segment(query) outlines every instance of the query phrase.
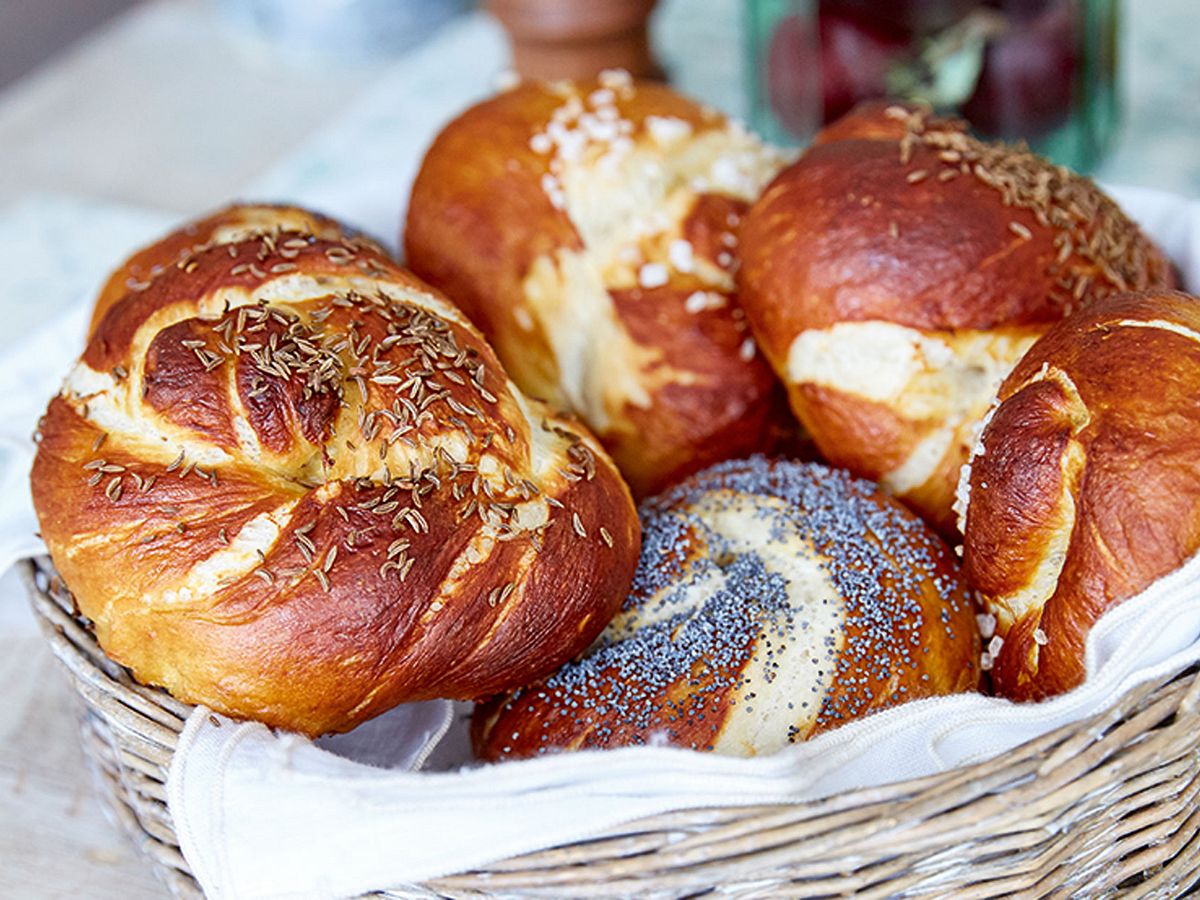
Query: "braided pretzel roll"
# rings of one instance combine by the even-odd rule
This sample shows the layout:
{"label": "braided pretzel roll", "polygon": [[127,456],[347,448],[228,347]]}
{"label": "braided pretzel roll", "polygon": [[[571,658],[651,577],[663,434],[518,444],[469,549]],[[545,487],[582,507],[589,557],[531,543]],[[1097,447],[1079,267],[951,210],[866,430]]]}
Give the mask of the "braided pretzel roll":
{"label": "braided pretzel roll", "polygon": [[721,116],[657,84],[632,82],[625,73],[606,73],[596,82],[527,83],[470,109],[446,127],[431,147],[414,184],[405,233],[406,260],[418,275],[450,294],[484,332],[522,390],[572,407],[601,439],[638,496],[651,493],[710,463],[773,447],[782,432],[794,429],[782,392],[765,362],[757,354],[734,293],[736,230],[742,214],[780,164],[779,156]]}
{"label": "braided pretzel roll", "polygon": [[1200,547],[1200,300],[1175,291],[1109,297],[1071,315],[1037,342],[1004,383],[963,476],[958,507],[963,517],[965,572],[995,624],[986,656],[997,692],[1016,700],[1039,699],[1066,691],[1083,682],[1086,637],[1101,615],[1185,563]]}
{"label": "braided pretzel roll", "polygon": [[[640,531],[630,496],[612,464],[587,433],[514,389],[490,348],[456,309],[365,240],[288,230],[308,215],[287,209],[272,229],[270,215],[248,214],[265,231],[212,241],[112,304],[43,420],[31,484],[42,535],[106,652],[146,683],[161,685],[183,700],[309,734],[345,730],[401,702],[436,697],[470,699],[529,682],[585,648],[619,607],[636,563]],[[178,233],[138,257],[173,259]]]}
{"label": "braided pretzel roll", "polygon": [[834,124],[798,162],[781,173],[746,217],[741,236],[740,297],[761,348],[787,386],[793,408],[823,455],[831,462],[878,481],[949,536],[955,529],[952,505],[959,470],[998,385],[1040,334],[1074,307],[1113,292],[1173,284],[1169,263],[1122,211],[1093,184],[1022,149],[984,143],[966,135],[960,123],[930,119],[924,111],[873,104]]}
{"label": "braided pretzel roll", "polygon": [[867,482],[819,465],[754,459],[721,463],[642,505],[644,544],[630,599],[593,648],[543,681],[476,707],[472,736],[478,754],[487,760],[528,756],[554,749],[605,748],[659,742],[741,756],[765,754],[867,714],[911,699],[978,689],[979,635],[974,610],[948,548],[913,514]]}
{"label": "braided pretzel roll", "polygon": [[110,308],[129,293],[143,290],[153,278],[172,265],[185,265],[200,252],[216,244],[229,244],[274,230],[307,233],[327,240],[336,241],[346,238],[358,238],[365,243],[358,233],[345,228],[342,224],[318,213],[297,207],[263,204],[232,204],[206,217],[187,223],[174,232],[136,252],[111,274],[98,296],[88,330],[90,338]]}

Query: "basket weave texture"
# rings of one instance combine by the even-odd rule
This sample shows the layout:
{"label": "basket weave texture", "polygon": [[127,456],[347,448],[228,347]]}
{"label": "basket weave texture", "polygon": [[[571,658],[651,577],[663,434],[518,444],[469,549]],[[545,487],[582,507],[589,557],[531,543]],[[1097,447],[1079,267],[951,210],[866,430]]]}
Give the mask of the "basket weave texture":
{"label": "basket weave texture", "polygon": [[[387,896],[474,897],[493,893],[530,896],[703,896],[712,895],[818,897],[950,896],[969,898],[1013,896],[1174,898],[1200,879],[1200,675],[1193,669],[1132,690],[1101,715],[1060,729],[990,761],[927,778],[843,794],[820,802],[683,811],[640,820],[589,840],[502,861],[481,870],[383,892]],[[166,800],[165,783],[178,737],[192,708],[158,689],[143,686],[104,655],[47,557],[20,562],[37,618],[80,697],[82,744],[113,813],[177,898],[202,896],[178,845]]]}

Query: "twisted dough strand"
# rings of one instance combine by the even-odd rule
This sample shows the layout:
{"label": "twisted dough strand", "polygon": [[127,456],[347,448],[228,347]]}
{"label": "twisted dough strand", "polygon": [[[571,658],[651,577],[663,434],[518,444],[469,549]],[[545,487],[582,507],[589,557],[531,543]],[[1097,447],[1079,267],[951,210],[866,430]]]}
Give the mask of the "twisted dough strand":
{"label": "twisted dough strand", "polygon": [[249,233],[231,227],[231,240],[204,241],[111,304],[43,422],[32,486],[44,537],[107,652],[144,680],[227,713],[311,733],[346,729],[400,702],[442,696],[471,699],[521,684],[553,669],[589,644],[619,606],[636,562],[639,529],[628,491],[596,442],[573,422],[520,395],[483,339],[458,311],[364,239],[275,228]]}

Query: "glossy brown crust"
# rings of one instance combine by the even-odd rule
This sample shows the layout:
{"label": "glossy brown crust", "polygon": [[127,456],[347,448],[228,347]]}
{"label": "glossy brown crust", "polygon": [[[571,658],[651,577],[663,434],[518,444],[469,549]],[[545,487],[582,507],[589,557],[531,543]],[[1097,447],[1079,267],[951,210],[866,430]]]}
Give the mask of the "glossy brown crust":
{"label": "glossy brown crust", "polygon": [[[1156,292],[1105,298],[1064,320],[1039,340],[1005,382],[999,394],[1000,404],[982,435],[978,455],[972,460],[964,542],[965,570],[985,605],[996,609],[1006,598],[1028,589],[1040,572],[1044,585],[1012,619],[998,611],[997,633],[1003,642],[992,663],[996,691],[1015,700],[1032,700],[1062,693],[1083,681],[1086,636],[1099,616],[1183,564],[1200,546],[1200,328],[1200,300],[1178,292]],[[1065,554],[1057,578],[1047,552],[1057,537]]]}
{"label": "glossy brown crust", "polygon": [[[549,172],[549,158],[529,146],[565,99],[550,86],[527,83],[467,110],[441,132],[428,152],[413,187],[404,234],[406,260],[416,274],[454,298],[494,346],[517,384],[528,393],[566,403],[551,341],[539,321],[523,328],[518,311],[525,307],[525,281],[535,261],[563,250],[583,250],[582,240],[567,213],[553,205],[541,182]],[[650,389],[650,405],[627,404],[612,426],[589,421],[638,496],[652,493],[713,461],[778,446],[779,435],[794,431],[769,366],[757,355],[747,361],[740,351],[750,332],[735,313],[737,296],[728,295],[728,305],[691,322],[683,304],[693,291],[713,289],[675,271],[664,289],[613,291],[616,318],[642,349],[665,360],[684,361],[686,377]],[[633,140],[646,140],[646,117],[669,117],[689,123],[697,133],[726,126],[724,118],[661,85],[639,82],[631,95],[617,97],[620,115],[634,124]],[[744,202],[718,193],[701,193],[681,224],[683,236],[692,243],[696,257],[728,270],[735,262],[719,239],[744,212]],[[597,82],[578,86],[584,96],[601,87]]]}
{"label": "glossy brown crust", "polygon": [[[1009,179],[999,145],[971,145],[984,154],[999,154],[998,177],[979,177],[946,146],[963,139],[956,124],[918,118],[930,145],[895,115],[904,109],[873,102],[829,127],[802,158],[779,174],[747,216],[741,231],[740,299],[762,349],[786,384],[788,351],[799,333],[847,322],[885,321],[937,336],[973,329],[1008,336],[1036,335],[1074,307],[1118,290],[1173,286],[1174,276],[1164,256],[1094,185],[1027,154],[1010,157],[1029,183],[1044,175],[1062,180],[1063,205],[1076,204],[1096,210],[1071,230],[1054,226],[1028,196],[1015,188],[1010,197],[995,185]],[[788,384],[792,406],[823,454],[861,475],[877,479],[888,473],[883,461],[904,458],[938,422],[906,422],[886,408],[835,390],[821,390],[821,398]],[[947,533],[958,464],[944,467],[950,474],[905,500]],[[892,441],[906,430],[910,442],[898,446]],[[1077,247],[1100,248],[1087,259]]]}
{"label": "glossy brown crust", "polygon": [[[761,740],[803,740],[867,715],[915,699],[978,690],[980,642],[974,606],[949,548],[907,509],[872,486],[818,466],[736,460],[701,473],[641,507],[647,534],[641,566],[622,616],[650,608],[652,614],[619,644],[611,665],[568,664],[568,672],[476,706],[471,735],[477,757],[490,761],[527,757],[555,750],[609,749],[662,742],[686,748],[753,756],[764,751]],[[778,630],[779,623],[761,615],[733,613],[719,604],[678,607],[704,619],[713,644],[678,660],[671,649],[649,653],[639,644],[638,629],[652,630],[662,615],[653,596],[688,589],[708,578],[707,560],[732,552],[704,538],[704,515],[690,508],[700,492],[725,489],[748,471],[778,472],[782,466],[803,474],[793,484],[810,476],[839,478],[856,500],[811,510],[811,533],[801,527],[794,550],[800,558],[816,553],[834,572],[842,567],[864,567],[868,545],[872,565],[839,583],[851,585],[844,595],[810,597],[796,615],[806,629],[820,627],[810,608],[832,601],[842,607],[840,631],[817,642],[823,649],[787,657],[774,655],[799,637]],[[756,514],[774,523],[774,499],[828,501],[828,493],[780,489],[767,476]],[[736,566],[727,557],[720,565],[740,606],[771,590],[765,580],[739,584]],[[818,666],[836,673],[826,689],[816,677],[797,686],[790,678]],[[778,707],[765,722],[747,723],[739,706]],[[765,657],[772,672],[766,679],[754,673]],[[693,640],[679,624],[675,645]],[[795,692],[782,697],[780,684]],[[830,514],[840,519],[830,528]],[[804,711],[819,706],[816,716]],[[656,685],[647,692],[642,681]]]}
{"label": "glossy brown crust", "polygon": [[331,240],[355,237],[355,233],[330,218],[299,207],[261,204],[232,204],[201,219],[187,223],[163,238],[137,251],[109,276],[96,301],[88,331],[90,337],[109,308],[131,291],[141,288],[167,267],[187,261],[199,251],[210,245],[219,233],[241,230],[248,232],[272,228],[309,233]]}
{"label": "glossy brown crust", "polygon": [[[689,312],[684,304],[699,285],[667,285],[660,287],[610,291],[615,308],[630,335],[644,346],[656,346],[661,351],[660,366],[709,373],[728,373],[726,378],[709,377],[689,384],[669,383],[660,388],[649,407],[628,406],[626,426],[606,434],[605,445],[626,475],[636,495],[663,489],[692,473],[724,459],[744,457],[768,447],[779,447],[791,431],[785,393],[756,352],[755,363],[730,368],[730,360],[738,359],[748,335],[732,327],[727,308]],[[663,342],[661,335],[673,335],[671,343]]]}
{"label": "glossy brown crust", "polygon": [[[825,126],[814,138],[813,144],[823,144],[852,139],[871,140],[900,141],[908,130],[904,121],[888,114],[887,110],[898,105],[888,100],[862,101],[839,119]],[[900,104],[901,108],[909,110],[916,108]]]}
{"label": "glossy brown crust", "polygon": [[[1053,278],[1039,275],[1056,256],[1052,232],[1039,228],[1034,240],[1024,240],[1008,228],[1014,221],[1032,230],[1038,226],[1032,213],[1005,207],[996,191],[972,177],[957,177],[945,184],[930,178],[911,186],[894,141],[850,140],[817,145],[775,180],[743,224],[741,280],[746,311],[775,356],[785,356],[791,337],[808,328],[824,328],[842,321],[882,320],[923,330],[993,328],[999,325],[1051,321],[1059,316],[1049,303]],[[912,167],[937,168],[936,154],[921,147],[914,152]],[[898,236],[889,234],[894,222]]]}
{"label": "glossy brown crust", "polygon": [[[345,730],[402,702],[439,697],[470,699],[530,681],[578,652],[603,628],[626,594],[641,533],[627,488],[589,434],[536,401],[519,398],[489,346],[449,303],[363,240],[328,241],[306,233],[269,229],[266,234],[201,250],[111,305],[84,352],[83,364],[47,411],[31,479],[35,509],[52,556],[107,653],[145,683],[161,685],[183,700],[308,734]],[[279,534],[255,538],[270,515]],[[215,585],[199,577],[204,565],[219,569]]]}

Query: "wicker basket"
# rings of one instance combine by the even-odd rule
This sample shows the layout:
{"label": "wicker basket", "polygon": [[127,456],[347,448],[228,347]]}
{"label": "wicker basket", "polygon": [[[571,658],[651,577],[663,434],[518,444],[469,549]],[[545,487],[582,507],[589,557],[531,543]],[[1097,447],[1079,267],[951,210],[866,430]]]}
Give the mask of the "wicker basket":
{"label": "wicker basket", "polygon": [[[1200,876],[1200,679],[1194,669],[1132,691],[1102,715],[1050,733],[994,760],[931,777],[837,796],[821,802],[678,812],[638,821],[593,839],[496,863],[484,870],[438,879],[419,888],[401,886],[387,895],[464,897],[492,893],[544,896],[689,896],[732,893],[745,896],[951,896],[1178,897]],[[173,751],[190,708],[158,690],[140,685],[102,653],[47,558],[21,562],[37,617],[83,702],[82,741],[111,809],[177,897],[201,896],[178,846],[166,802],[165,783]]]}

